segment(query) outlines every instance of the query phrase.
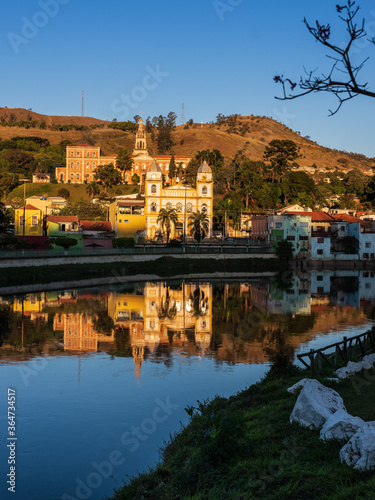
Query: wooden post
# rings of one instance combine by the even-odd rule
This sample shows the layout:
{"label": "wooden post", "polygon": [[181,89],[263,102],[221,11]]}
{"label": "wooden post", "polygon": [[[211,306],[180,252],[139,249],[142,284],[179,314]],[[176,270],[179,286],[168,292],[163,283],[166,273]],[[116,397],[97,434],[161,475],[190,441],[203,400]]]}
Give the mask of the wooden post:
{"label": "wooden post", "polygon": [[310,353],[309,357],[310,359],[310,363],[311,377],[314,378],[315,368],[314,349],[310,349]]}
{"label": "wooden post", "polygon": [[347,350],[347,337],[344,337],[343,340],[343,356],[345,361],[347,361],[348,357]]}

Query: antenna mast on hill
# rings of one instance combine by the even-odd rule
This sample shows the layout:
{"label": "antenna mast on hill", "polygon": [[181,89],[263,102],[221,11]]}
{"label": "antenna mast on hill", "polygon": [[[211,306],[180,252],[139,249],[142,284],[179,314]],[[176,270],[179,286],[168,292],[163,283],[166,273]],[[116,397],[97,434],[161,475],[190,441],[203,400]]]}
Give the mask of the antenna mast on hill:
{"label": "antenna mast on hill", "polygon": [[184,125],[185,123],[185,111],[184,102],[182,105],[181,120],[181,125]]}
{"label": "antenna mast on hill", "polygon": [[82,90],[82,105],[81,116],[84,117],[84,90]]}

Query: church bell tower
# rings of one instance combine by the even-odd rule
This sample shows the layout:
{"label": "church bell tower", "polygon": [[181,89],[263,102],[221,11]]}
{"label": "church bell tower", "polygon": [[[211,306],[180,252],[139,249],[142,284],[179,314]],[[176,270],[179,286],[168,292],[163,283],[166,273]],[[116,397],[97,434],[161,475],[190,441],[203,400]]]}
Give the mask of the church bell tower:
{"label": "church bell tower", "polygon": [[136,139],[135,148],[133,152],[133,156],[140,155],[144,155],[148,156],[147,143],[145,128],[143,124],[143,120],[141,116],[139,123],[136,135]]}

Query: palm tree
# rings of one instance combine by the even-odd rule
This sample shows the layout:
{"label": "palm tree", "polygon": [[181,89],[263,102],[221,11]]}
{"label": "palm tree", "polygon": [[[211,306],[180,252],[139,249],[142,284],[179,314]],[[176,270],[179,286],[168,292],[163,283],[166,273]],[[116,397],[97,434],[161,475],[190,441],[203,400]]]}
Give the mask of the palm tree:
{"label": "palm tree", "polygon": [[100,188],[98,184],[94,182],[90,182],[86,187],[86,191],[89,196],[93,199],[96,194],[97,196],[100,192]]}
{"label": "palm tree", "polygon": [[189,216],[188,228],[190,229],[191,233],[194,237],[194,238],[198,243],[199,246],[200,241],[204,239],[207,234],[209,230],[209,218],[205,212],[197,212]]}
{"label": "palm tree", "polygon": [[123,181],[125,184],[125,173],[128,171],[132,171],[134,161],[131,157],[131,153],[125,148],[124,149],[120,149],[116,161],[116,168],[122,171],[123,173]]}
{"label": "palm tree", "polygon": [[157,222],[161,222],[162,231],[163,230],[165,226],[167,238],[167,245],[169,242],[169,238],[171,230],[171,224],[172,222],[175,226],[178,221],[178,217],[177,214],[176,209],[172,208],[162,208],[159,213],[158,215]]}

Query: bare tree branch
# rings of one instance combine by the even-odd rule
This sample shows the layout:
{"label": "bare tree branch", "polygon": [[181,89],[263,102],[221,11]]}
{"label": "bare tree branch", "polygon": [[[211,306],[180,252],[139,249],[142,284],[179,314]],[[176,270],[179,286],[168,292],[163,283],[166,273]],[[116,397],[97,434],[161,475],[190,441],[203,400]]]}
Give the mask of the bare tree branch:
{"label": "bare tree branch", "polygon": [[[346,30],[349,35],[349,39],[344,49],[331,42],[331,28],[329,24],[324,25],[316,21],[316,26],[310,25],[305,17],[304,22],[309,32],[318,42],[335,54],[326,56],[334,61],[328,75],[322,74],[318,76],[315,75],[316,70],[310,71],[305,71],[306,75],[300,77],[298,84],[280,74],[274,77],[274,82],[282,84],[283,96],[274,98],[282,100],[292,100],[312,93],[321,92],[331,93],[339,100],[336,109],[329,111],[330,117],[338,112],[343,103],[361,95],[375,98],[375,92],[368,90],[368,83],[359,83],[358,76],[368,59],[368,57],[358,65],[353,65],[350,55],[350,51],[354,41],[367,37],[364,18],[359,26],[354,20],[358,13],[359,9],[354,0],[348,0],[347,4],[342,6],[336,5],[339,19],[346,24]],[[370,43],[375,44],[375,38],[366,38]],[[294,94],[294,89],[298,86],[301,91]]]}

